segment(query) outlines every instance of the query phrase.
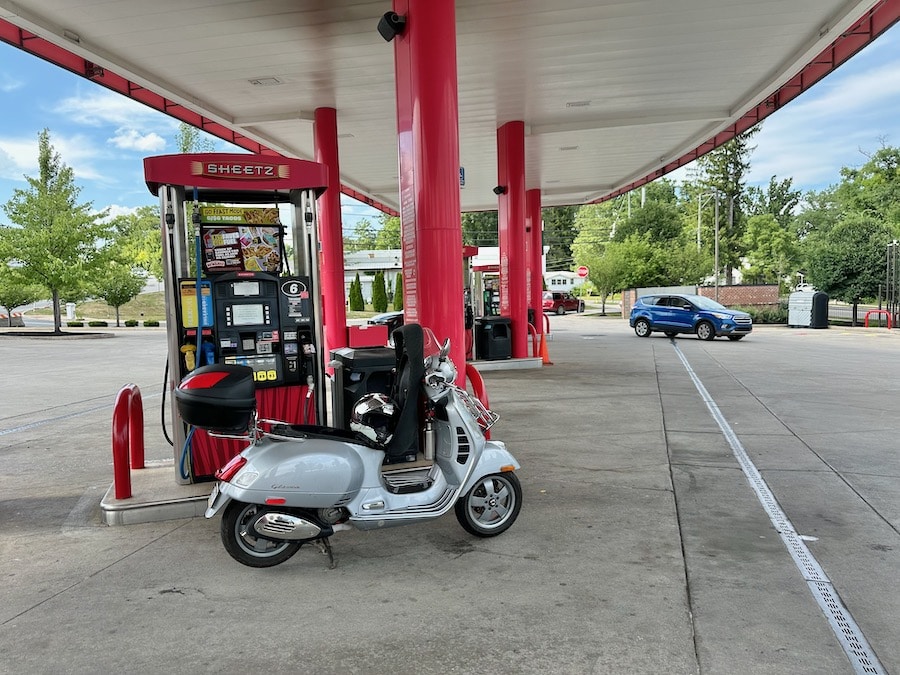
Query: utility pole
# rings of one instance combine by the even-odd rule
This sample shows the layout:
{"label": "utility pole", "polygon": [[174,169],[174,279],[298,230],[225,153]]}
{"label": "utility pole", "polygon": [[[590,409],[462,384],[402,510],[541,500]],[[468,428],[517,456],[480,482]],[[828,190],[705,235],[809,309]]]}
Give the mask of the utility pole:
{"label": "utility pole", "polygon": [[718,192],[715,192],[715,198],[714,221],[714,234],[715,238],[714,249],[715,269],[714,274],[715,296],[715,301],[719,302],[719,197]]}

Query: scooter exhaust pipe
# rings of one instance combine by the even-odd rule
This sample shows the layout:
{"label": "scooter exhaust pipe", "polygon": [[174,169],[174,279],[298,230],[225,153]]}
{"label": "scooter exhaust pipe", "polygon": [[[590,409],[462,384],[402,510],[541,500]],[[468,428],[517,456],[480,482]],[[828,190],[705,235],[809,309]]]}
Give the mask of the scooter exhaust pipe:
{"label": "scooter exhaust pipe", "polygon": [[331,536],[334,530],[329,526],[323,526],[305,518],[287,513],[271,512],[266,512],[252,523],[252,528],[260,537],[278,540],[300,541],[317,539]]}

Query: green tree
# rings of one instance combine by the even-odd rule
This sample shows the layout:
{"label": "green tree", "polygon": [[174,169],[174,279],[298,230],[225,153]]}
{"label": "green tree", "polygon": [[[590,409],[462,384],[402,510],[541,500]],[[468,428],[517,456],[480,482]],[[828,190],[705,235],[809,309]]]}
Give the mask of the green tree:
{"label": "green tree", "polygon": [[616,290],[649,286],[668,285],[670,281],[666,274],[665,262],[659,254],[659,247],[651,239],[650,234],[640,234],[634,233],[624,240],[610,242],[606,247],[604,255],[618,260],[621,277],[617,283],[612,284]]}
{"label": "green tree", "polygon": [[616,201],[585,205],[577,210],[574,221],[577,234],[571,246],[575,264],[588,266],[589,272],[588,279],[596,288],[601,298],[601,313],[605,315],[605,303],[608,296],[617,290],[616,285],[622,273],[620,259],[605,255],[606,248],[611,241],[612,234],[615,228],[618,214]]}
{"label": "green tree", "polygon": [[351,237],[344,237],[344,248],[345,252],[356,252],[364,250],[371,250],[376,248],[376,232],[371,222],[367,218],[362,218],[356,222],[353,228]]}
{"label": "green tree", "polygon": [[359,273],[357,272],[354,280],[351,284],[349,291],[349,309],[352,311],[365,311],[365,304],[362,292],[362,288]]}
{"label": "green tree", "polygon": [[177,148],[179,153],[212,152],[215,150],[215,142],[207,135],[202,133],[198,128],[183,122],[180,122],[175,139]]}
{"label": "green tree", "polygon": [[163,279],[161,227],[158,206],[141,206],[133,213],[116,216],[110,223],[114,233],[114,247],[122,258],[129,261],[157,279]]}
{"label": "green tree", "polygon": [[107,304],[114,308],[116,313],[116,326],[120,326],[120,307],[136,297],[144,287],[146,279],[142,274],[136,273],[130,264],[113,260],[91,281],[90,288],[93,296],[105,300]]}
{"label": "green tree", "polygon": [[762,126],[758,124],[752,128],[698,159],[697,163],[704,177],[701,182],[705,190],[718,193],[719,217],[719,236],[720,264],[724,267],[727,285],[733,283],[733,268],[739,265],[743,252],[743,232],[746,220],[744,209],[746,178],[750,168],[750,156],[755,146],[750,147],[750,142]]}
{"label": "green tree", "polygon": [[787,275],[796,269],[799,261],[799,244],[795,227],[791,219],[782,224],[774,213],[765,212],[748,217],[743,237],[743,245],[749,267],[744,273],[745,280],[751,283],[782,283]]}
{"label": "green tree", "polygon": [[43,298],[44,290],[41,286],[26,283],[17,275],[15,270],[0,262],[0,308],[4,308],[8,317],[6,325],[11,325],[11,315],[14,309]]}
{"label": "green tree", "polygon": [[381,226],[376,235],[374,248],[381,250],[401,249],[401,222],[399,218],[390,216],[384,213],[380,214]]}
{"label": "green tree", "polygon": [[577,233],[575,222],[575,217],[579,207],[573,206],[565,206],[561,207],[549,207],[542,209],[543,231],[543,244],[549,247],[546,262],[546,270],[571,270],[574,265],[572,245]]}
{"label": "green tree", "polygon": [[900,222],[900,149],[892,147],[883,147],[869,157],[871,158],[859,169],[842,168],[841,172],[842,180],[836,190],[835,196],[845,209],[878,217],[887,222]]}
{"label": "green tree", "polygon": [[498,211],[493,211],[462,213],[461,222],[464,246],[482,246],[487,247],[499,245],[498,221]]}
{"label": "green tree", "polygon": [[789,178],[779,181],[775,176],[771,176],[769,185],[765,191],[753,185],[746,190],[747,216],[762,215],[767,214],[773,216],[781,227],[786,227],[794,220],[794,212],[800,202],[801,192],[792,187],[793,179]]}
{"label": "green tree", "polygon": [[53,301],[55,333],[61,333],[60,294],[78,294],[85,281],[99,270],[106,261],[101,244],[109,238],[109,226],[101,222],[106,213],[92,213],[92,203],[77,204],[80,189],[74,183],[72,170],[64,164],[51,145],[49,131],[45,128],[39,135],[39,174],[37,178],[27,177],[28,189],[17,189],[3,208],[13,225],[0,227],[0,262],[14,262],[24,283],[40,285],[48,291]]}
{"label": "green tree", "polygon": [[384,274],[381,270],[377,270],[374,276],[372,284],[372,305],[375,312],[386,312],[388,304],[386,291]]}
{"label": "green tree", "polygon": [[398,273],[396,278],[393,299],[393,307],[396,312],[404,309],[403,279],[402,273]]}
{"label": "green tree", "polygon": [[621,256],[615,255],[613,250],[609,255],[604,248],[603,254],[594,257],[591,263],[587,264],[589,271],[588,279],[594,285],[601,299],[601,315],[606,315],[605,305],[608,297],[615,292],[623,290],[622,283],[627,271],[625,267],[627,263]]}
{"label": "green tree", "polygon": [[681,214],[675,204],[648,200],[642,208],[633,210],[631,215],[616,229],[614,237],[617,241],[623,241],[632,234],[649,234],[652,241],[659,242],[668,242],[679,238],[683,229]]}
{"label": "green tree", "polygon": [[853,304],[854,324],[856,320],[856,307],[860,300],[877,297],[880,284],[884,283],[885,257],[886,246],[896,235],[894,229],[871,215],[860,213],[848,213],[844,219],[828,231],[811,236],[805,247],[807,259],[807,279],[817,288],[833,298]]}

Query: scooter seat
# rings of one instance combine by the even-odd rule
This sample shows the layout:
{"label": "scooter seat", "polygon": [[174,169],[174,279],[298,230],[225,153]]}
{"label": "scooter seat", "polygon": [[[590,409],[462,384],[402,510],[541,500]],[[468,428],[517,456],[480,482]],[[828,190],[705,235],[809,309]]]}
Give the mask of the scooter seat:
{"label": "scooter seat", "polygon": [[281,424],[272,426],[272,433],[276,435],[294,438],[317,438],[329,440],[341,440],[381,450],[376,444],[366,437],[353,431],[319,425],[308,425],[298,424],[292,425]]}

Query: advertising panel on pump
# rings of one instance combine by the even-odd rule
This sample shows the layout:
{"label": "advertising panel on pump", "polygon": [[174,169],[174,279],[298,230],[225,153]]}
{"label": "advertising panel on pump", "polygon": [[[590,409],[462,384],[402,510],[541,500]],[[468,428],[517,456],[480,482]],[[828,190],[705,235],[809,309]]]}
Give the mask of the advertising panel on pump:
{"label": "advertising panel on pump", "polygon": [[280,225],[278,209],[217,206],[200,206],[201,234],[203,241],[203,263],[204,271],[211,274],[242,271],[277,273],[281,268]]}

